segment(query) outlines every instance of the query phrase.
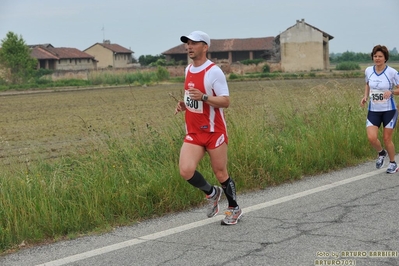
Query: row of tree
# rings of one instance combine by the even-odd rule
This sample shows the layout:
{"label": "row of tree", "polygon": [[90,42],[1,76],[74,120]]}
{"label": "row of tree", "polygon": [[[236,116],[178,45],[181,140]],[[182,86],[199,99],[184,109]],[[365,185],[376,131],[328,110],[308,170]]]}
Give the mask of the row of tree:
{"label": "row of tree", "polygon": [[[357,62],[361,63],[368,62],[372,62],[372,60],[371,53],[358,53],[352,52],[346,51],[348,52],[333,54],[335,53],[330,53],[330,61],[331,63],[352,62]],[[389,61],[399,61],[399,54],[396,48],[396,47],[389,51]]]}
{"label": "row of tree", "polygon": [[[372,62],[371,53],[358,53],[347,51],[343,53],[333,53],[329,54],[331,63],[354,62],[363,63],[368,62]],[[158,65],[162,66],[169,65],[177,65],[181,62],[175,63],[177,62],[166,62],[165,55],[143,55],[139,57],[138,62],[143,66],[151,66]],[[396,47],[389,51],[390,61],[399,61],[399,54]],[[252,61],[254,60],[249,60]]]}
{"label": "row of tree", "polygon": [[141,66],[173,66],[186,64],[187,63],[182,61],[176,62],[174,59],[170,60],[167,61],[164,55],[160,54],[161,55],[154,55],[156,56],[150,55],[141,55],[138,60]]}

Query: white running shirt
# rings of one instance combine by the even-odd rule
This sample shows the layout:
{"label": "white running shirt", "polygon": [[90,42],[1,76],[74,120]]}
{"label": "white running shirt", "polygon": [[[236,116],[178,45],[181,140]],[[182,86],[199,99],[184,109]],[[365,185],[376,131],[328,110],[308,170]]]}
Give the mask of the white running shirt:
{"label": "white running shirt", "polygon": [[371,66],[366,68],[365,73],[365,82],[370,86],[369,98],[370,98],[368,110],[376,112],[388,111],[397,109],[392,95],[389,99],[384,99],[383,96],[384,92],[388,90],[393,90],[399,83],[399,75],[398,71],[391,67],[387,66],[382,73],[377,74],[375,70],[375,66]]}
{"label": "white running shirt", "polygon": [[[213,91],[215,96],[229,96],[229,91],[227,83],[226,78],[222,70],[218,67],[212,67],[206,72],[204,80],[206,94],[211,95],[213,95]],[[191,65],[187,66],[185,70],[185,75],[187,75],[188,70],[193,73],[197,73],[202,71],[209,66],[213,62],[208,59],[205,63],[198,67],[195,67]]]}

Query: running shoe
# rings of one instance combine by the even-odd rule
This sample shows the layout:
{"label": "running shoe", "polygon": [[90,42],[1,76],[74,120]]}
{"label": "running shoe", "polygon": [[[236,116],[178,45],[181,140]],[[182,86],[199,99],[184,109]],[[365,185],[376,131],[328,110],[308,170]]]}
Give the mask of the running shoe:
{"label": "running shoe", "polygon": [[208,201],[208,205],[207,214],[208,218],[214,217],[214,216],[218,214],[219,210],[219,202],[221,198],[223,191],[221,187],[216,186],[214,187],[216,191],[216,192],[213,197],[206,197]]}
{"label": "running shoe", "polygon": [[385,159],[387,155],[387,151],[385,149],[385,155],[383,155],[381,156],[380,154],[376,162],[376,168],[379,169],[382,167],[383,167],[384,163],[384,159]]}
{"label": "running shoe", "polygon": [[229,207],[225,212],[225,217],[221,222],[222,225],[233,225],[237,224],[237,223],[242,216],[243,212],[242,211],[239,207],[233,208],[234,207]]}
{"label": "running shoe", "polygon": [[392,174],[397,172],[399,168],[396,162],[390,162],[390,163],[386,171],[386,173]]}

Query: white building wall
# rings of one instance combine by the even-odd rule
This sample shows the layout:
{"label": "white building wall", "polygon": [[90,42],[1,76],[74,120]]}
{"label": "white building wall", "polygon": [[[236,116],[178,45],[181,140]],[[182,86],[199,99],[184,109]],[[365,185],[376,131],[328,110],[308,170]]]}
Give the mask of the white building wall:
{"label": "white building wall", "polygon": [[128,67],[132,60],[132,56],[128,54],[116,54],[112,51],[106,48],[99,44],[97,44],[83,51],[93,56],[94,56],[97,61],[98,61],[97,66],[99,68],[106,68],[110,67],[115,68],[124,68]]}
{"label": "white building wall", "polygon": [[84,51],[92,56],[98,61],[97,66],[99,68],[108,68],[109,66],[114,67],[115,67],[114,62],[114,53],[110,50],[106,48],[99,44],[97,44],[89,48]]}
{"label": "white building wall", "polygon": [[323,44],[323,33],[309,26],[302,20],[297,22],[297,24],[280,34],[281,58],[281,67],[284,72],[306,71],[317,70],[322,70],[326,68]]}
{"label": "white building wall", "polygon": [[57,61],[56,65],[56,69],[59,70],[92,70],[96,68],[96,66],[92,59],[61,59]]}
{"label": "white building wall", "polygon": [[127,54],[117,54],[115,55],[114,56],[114,67],[117,68],[126,68],[131,61],[131,59],[129,55]]}

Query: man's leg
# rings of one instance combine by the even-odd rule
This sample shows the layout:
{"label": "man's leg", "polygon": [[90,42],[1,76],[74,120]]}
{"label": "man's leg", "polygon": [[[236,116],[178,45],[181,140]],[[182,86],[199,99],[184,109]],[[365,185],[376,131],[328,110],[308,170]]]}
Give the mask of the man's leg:
{"label": "man's leg", "polygon": [[184,142],[181,148],[180,152],[179,165],[180,175],[187,181],[192,178],[200,160],[202,159],[205,153],[205,148],[201,146]]}
{"label": "man's leg", "polygon": [[221,185],[224,191],[228,201],[229,207],[237,207],[238,205],[236,201],[236,190],[234,181],[229,177],[227,169],[227,144],[223,143],[222,145],[214,149],[207,150],[210,156],[212,168],[214,172],[216,177]]}
{"label": "man's leg", "polygon": [[207,216],[212,217],[216,215],[219,211],[219,201],[221,197],[222,192],[221,188],[210,185],[205,179],[200,172],[196,171],[196,168],[199,162],[203,157],[205,153],[205,148],[201,146],[188,143],[183,143],[181,150],[179,163],[180,173],[182,177],[186,180],[193,186],[203,191],[206,195],[208,202]]}
{"label": "man's leg", "polygon": [[236,189],[234,181],[229,177],[227,169],[227,145],[228,144],[224,143],[218,147],[214,149],[209,149],[208,152],[210,156],[211,160],[212,168],[218,180],[221,184],[224,192],[228,201],[228,206],[225,217],[220,224],[225,225],[232,225],[237,223],[242,216],[242,211],[238,205],[236,201]]}

